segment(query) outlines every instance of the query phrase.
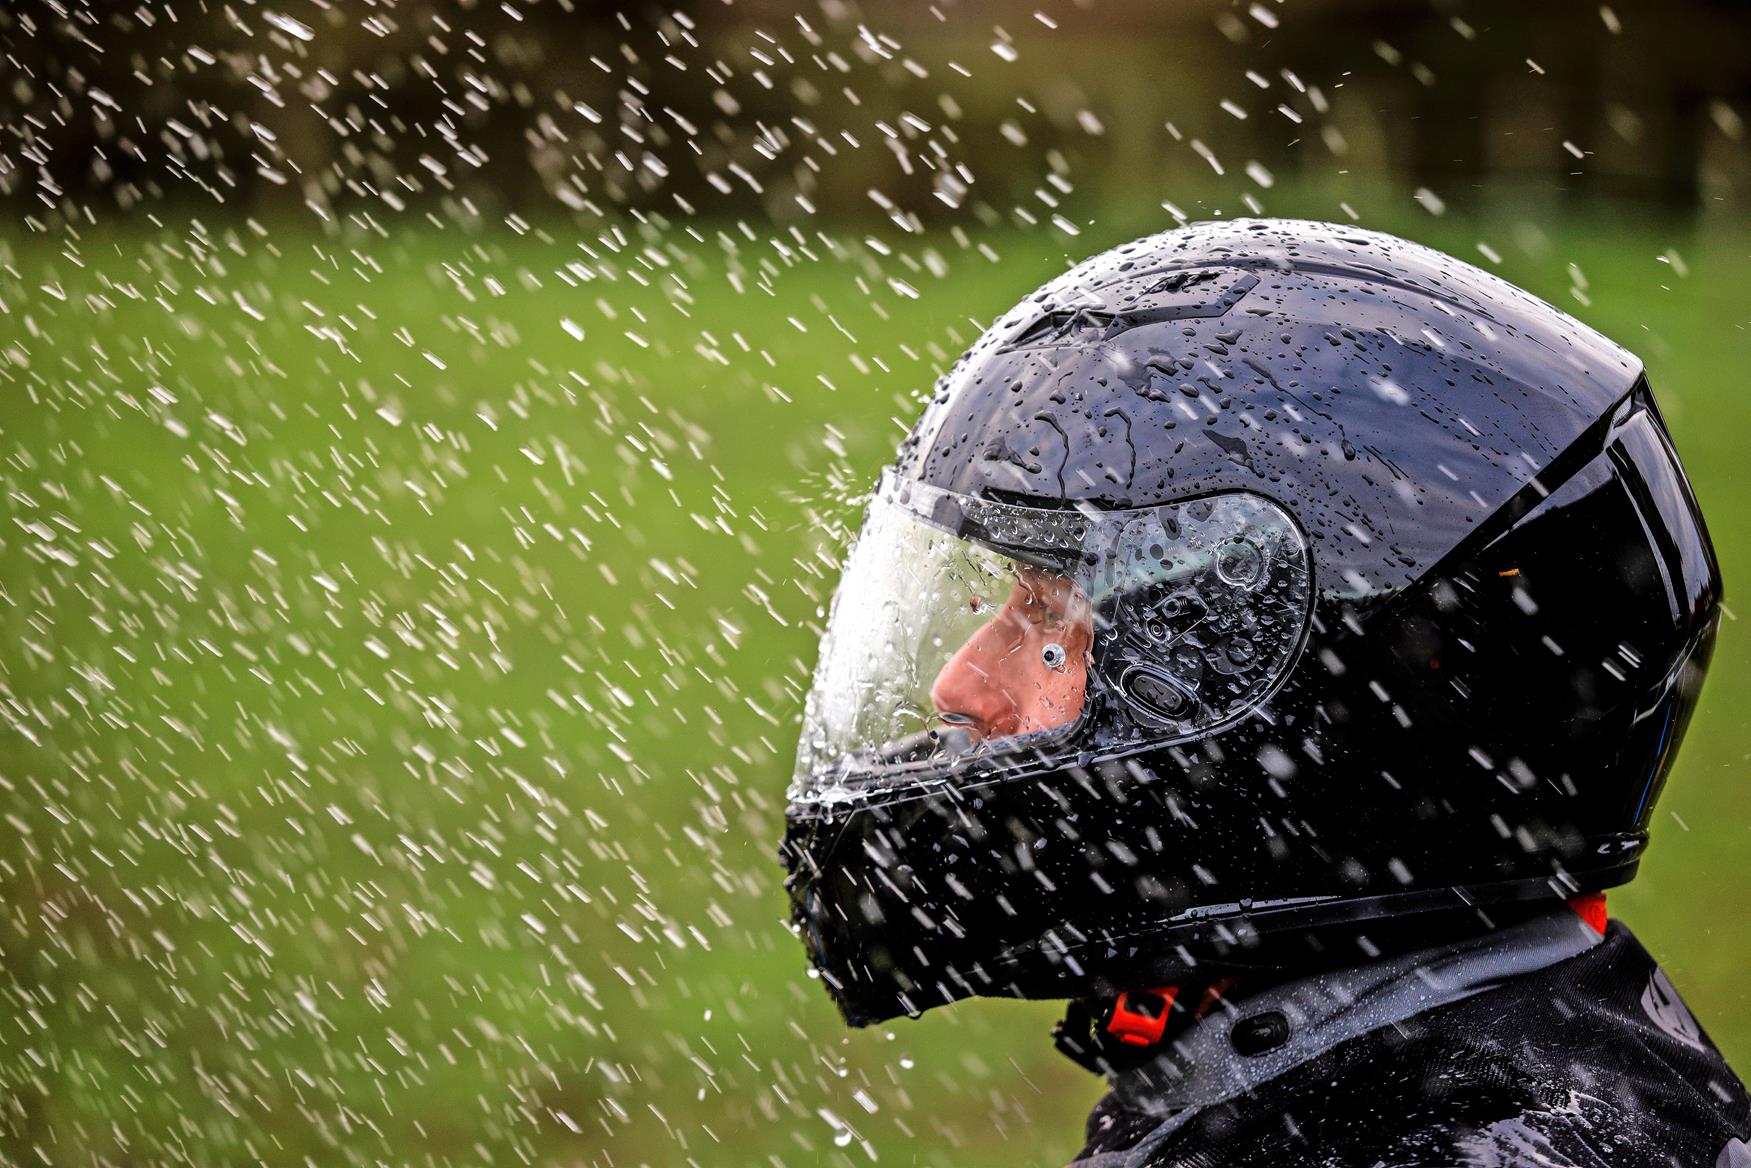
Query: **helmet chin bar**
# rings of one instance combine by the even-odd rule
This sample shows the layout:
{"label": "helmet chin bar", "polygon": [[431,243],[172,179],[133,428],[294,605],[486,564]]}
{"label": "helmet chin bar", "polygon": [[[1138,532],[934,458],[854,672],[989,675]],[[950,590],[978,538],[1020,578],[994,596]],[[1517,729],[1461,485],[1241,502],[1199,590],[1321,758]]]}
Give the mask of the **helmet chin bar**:
{"label": "helmet chin bar", "polygon": [[[797,932],[846,1018],[862,1025],[974,995],[1077,997],[1180,982],[1229,969],[1294,970],[1437,929],[1473,928],[1629,880],[1705,674],[1720,616],[1721,577],[1705,527],[1636,358],[1583,325],[1472,266],[1390,237],[1345,226],[1266,220],[1194,225],[1122,247],[1059,277],[998,322],[947,375],[888,475],[842,581],[810,706],[782,847]],[[928,677],[981,623],[934,603],[943,548],[1027,563],[1075,577],[1094,610],[1082,712],[1066,726],[998,739],[923,724]]]}

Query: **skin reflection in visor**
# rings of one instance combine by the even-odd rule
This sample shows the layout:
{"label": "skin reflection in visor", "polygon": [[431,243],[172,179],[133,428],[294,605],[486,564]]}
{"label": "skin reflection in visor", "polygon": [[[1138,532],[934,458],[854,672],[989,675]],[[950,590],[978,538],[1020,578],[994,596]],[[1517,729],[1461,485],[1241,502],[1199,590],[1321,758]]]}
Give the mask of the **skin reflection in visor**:
{"label": "skin reflection in visor", "polygon": [[1041,568],[1017,564],[1013,588],[988,622],[975,631],[943,667],[931,688],[931,702],[945,724],[962,727],[978,742],[1058,728],[1077,720],[1083,708],[1093,631],[1092,611],[1084,591],[1071,579]]}

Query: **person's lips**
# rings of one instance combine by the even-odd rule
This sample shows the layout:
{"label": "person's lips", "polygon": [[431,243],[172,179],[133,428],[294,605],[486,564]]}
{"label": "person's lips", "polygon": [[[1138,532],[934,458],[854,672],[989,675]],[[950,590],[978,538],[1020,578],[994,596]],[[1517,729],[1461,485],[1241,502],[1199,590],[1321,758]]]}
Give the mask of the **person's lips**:
{"label": "person's lips", "polygon": [[979,720],[970,715],[951,711],[939,711],[938,718],[946,726],[972,737],[976,741],[987,737],[988,731]]}

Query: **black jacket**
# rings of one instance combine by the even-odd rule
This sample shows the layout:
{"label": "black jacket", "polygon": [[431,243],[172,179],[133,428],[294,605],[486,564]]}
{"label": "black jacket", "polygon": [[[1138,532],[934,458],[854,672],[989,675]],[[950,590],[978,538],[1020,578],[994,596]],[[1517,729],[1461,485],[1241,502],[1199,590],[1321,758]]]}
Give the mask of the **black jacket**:
{"label": "black jacket", "polygon": [[1491,1166],[1535,1168],[1751,1168],[1751,1099],[1648,954],[1621,923],[1612,922],[1603,938],[1565,911],[1479,939],[1276,987],[1197,1021],[1150,1063],[1115,1076],[1112,1091],[1092,1113],[1081,1168],[1215,1168],[1219,1165],[1318,1166]]}

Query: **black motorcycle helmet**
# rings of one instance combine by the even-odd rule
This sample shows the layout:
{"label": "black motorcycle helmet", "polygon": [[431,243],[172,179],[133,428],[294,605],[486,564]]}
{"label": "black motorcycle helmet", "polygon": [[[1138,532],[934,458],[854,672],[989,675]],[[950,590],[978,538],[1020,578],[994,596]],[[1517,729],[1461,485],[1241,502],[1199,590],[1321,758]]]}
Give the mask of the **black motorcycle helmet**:
{"label": "black motorcycle helmet", "polygon": [[1076,998],[1248,969],[1295,970],[1343,928],[1381,937],[1439,916],[1570,897],[1630,880],[1647,841],[1649,817],[1697,697],[1718,623],[1721,578],[1703,522],[1636,357],[1560,311],[1475,267],[1388,235],[1321,222],[1245,220],[1190,225],[1113,249],[1047,284],[989,330],[947,375],[877,490],[833,605],[806,716],[782,849],[798,933],[849,1022],[863,1025],[975,995]]}

